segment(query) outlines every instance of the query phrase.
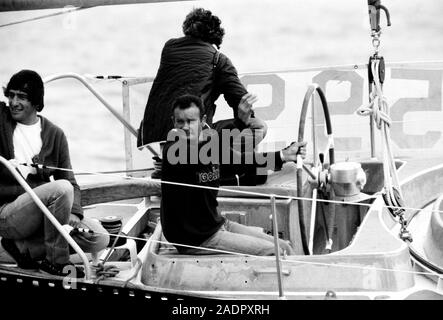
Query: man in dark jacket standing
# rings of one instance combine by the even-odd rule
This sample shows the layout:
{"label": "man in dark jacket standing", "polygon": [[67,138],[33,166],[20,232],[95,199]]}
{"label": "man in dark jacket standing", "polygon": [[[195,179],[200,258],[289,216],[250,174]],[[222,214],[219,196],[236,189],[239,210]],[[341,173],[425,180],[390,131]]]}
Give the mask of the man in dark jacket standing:
{"label": "man in dark jacket standing", "polygon": [[[39,198],[61,224],[68,224],[75,228],[86,228],[97,232],[93,234],[72,234],[73,238],[84,251],[96,252],[105,248],[109,241],[109,236],[99,222],[85,217],[80,202],[80,189],[72,172],[68,170],[42,169],[30,166],[36,164],[58,168],[71,169],[71,165],[67,140],[63,131],[47,119],[37,114],[44,108],[44,86],[41,78],[35,71],[22,70],[11,78],[5,90],[5,95],[9,101],[8,107],[0,101],[0,155],[7,160],[17,169]],[[19,267],[26,269],[38,269],[54,275],[65,276],[69,275],[69,253],[68,243],[42,212],[5,166],[0,165],[0,233],[2,246],[16,261]],[[76,277],[84,277],[83,270],[77,269]],[[42,263],[35,262],[42,259]]]}
{"label": "man in dark jacket standing", "polygon": [[[172,128],[173,124],[171,120],[173,100],[184,94],[192,94],[202,98],[204,105],[204,111],[207,123],[211,126],[216,107],[214,103],[222,93],[229,106],[233,109],[233,117],[238,118],[237,111],[241,98],[248,93],[240,81],[236,69],[228,57],[218,51],[222,42],[224,34],[220,19],[208,10],[197,8],[188,14],[183,24],[184,37],[168,40],[162,51],[160,66],[151,89],[143,118],[140,127],[137,145],[141,146],[153,142],[166,140],[167,134]],[[252,117],[249,126],[253,128],[262,128],[266,130],[264,122]]]}

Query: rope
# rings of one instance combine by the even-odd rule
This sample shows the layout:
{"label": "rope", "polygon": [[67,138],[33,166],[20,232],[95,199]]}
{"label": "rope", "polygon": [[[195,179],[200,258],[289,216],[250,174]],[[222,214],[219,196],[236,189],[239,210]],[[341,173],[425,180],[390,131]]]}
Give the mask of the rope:
{"label": "rope", "polygon": [[388,114],[388,106],[387,101],[383,94],[382,88],[379,80],[378,73],[379,61],[375,60],[371,65],[371,70],[374,77],[375,90],[372,90],[370,94],[370,103],[363,105],[357,109],[357,114],[364,116],[368,116],[372,115],[376,124],[378,129],[381,129],[384,123],[390,126],[391,120]]}
{"label": "rope", "polygon": [[[112,235],[113,236],[115,237],[113,242],[106,255],[102,262],[98,263],[99,264],[95,267],[96,269],[96,277],[97,275],[96,283],[106,278],[113,277],[115,277],[120,271],[118,267],[114,265],[105,265],[114,249],[119,238],[123,235],[122,230],[122,226],[121,224],[119,230],[116,235]],[[103,233],[96,232],[94,233],[101,234],[105,234]],[[88,231],[92,231],[87,229],[86,229]],[[110,235],[112,234],[107,233]]]}
{"label": "rope", "polygon": [[116,235],[112,235],[115,237],[113,242],[111,246],[108,250],[107,254],[103,260],[103,261],[98,264],[96,268],[96,275],[98,275],[96,282],[97,283],[103,279],[106,278],[111,277],[115,277],[117,273],[118,274],[120,270],[116,266],[112,265],[105,266],[105,265],[114,249],[119,238],[125,234],[122,233],[122,229],[123,225],[120,225],[119,231]]}
{"label": "rope", "polygon": [[143,265],[143,263],[139,257],[137,257],[136,265],[135,269],[133,273],[125,282],[123,286],[124,288],[127,287],[131,280],[132,280],[136,277],[140,270]]}
{"label": "rope", "polygon": [[386,195],[384,198],[390,208],[393,215],[398,218],[401,227],[399,236],[403,241],[412,242],[412,237],[410,233],[407,229],[407,222],[404,215],[403,198],[400,186],[392,150],[389,128],[392,122],[389,116],[389,108],[387,100],[383,94],[382,85],[379,76],[379,69],[380,59],[371,59],[371,69],[373,77],[373,86],[371,91],[369,104],[364,105],[357,109],[357,114],[364,116],[372,115],[377,127],[381,131],[383,151],[383,170]]}
{"label": "rope", "polygon": [[97,277],[94,282],[97,284],[101,281],[107,278],[114,277],[120,272],[119,268],[114,265],[105,265],[104,263],[100,263],[96,266],[91,266],[96,269],[95,270],[96,277]]}
{"label": "rope", "polygon": [[[39,164],[21,164],[24,165],[49,169],[59,170],[73,172],[75,175],[78,172],[84,172],[93,175],[102,175],[120,178],[122,179],[140,181],[154,181],[162,184],[166,184],[186,187],[190,187],[209,190],[230,192],[233,193],[268,198],[274,197],[283,199],[307,201],[313,201],[312,198],[284,195],[275,195],[264,193],[242,190],[229,189],[224,187],[214,187],[174,182],[163,180],[126,176],[111,174],[103,174],[98,172],[86,171],[75,171],[71,169],[62,168],[47,166]],[[367,207],[371,207],[371,203],[365,203],[335,200],[317,199],[316,201],[325,203],[340,204],[354,205]],[[418,211],[422,210],[424,208],[418,208],[403,206],[399,207],[405,210]],[[398,209],[399,206],[384,205],[383,207],[389,209]],[[432,212],[436,212],[443,213],[443,210],[431,209]],[[293,185],[280,185],[283,186],[293,187]]]}
{"label": "rope", "polygon": [[[387,127],[391,125],[392,121],[386,111],[387,102],[385,97],[379,97],[375,91],[372,91],[370,95],[370,103],[366,105],[362,106],[358,108],[357,113],[362,116],[368,116],[372,115],[376,124],[378,129],[381,130],[383,124],[387,124]],[[379,107],[382,106],[382,108]]]}
{"label": "rope", "polygon": [[370,95],[370,103],[362,106],[357,109],[357,114],[364,116],[372,115],[378,129],[382,130],[382,144],[385,152],[383,152],[384,156],[384,172],[385,186],[390,197],[388,200],[390,205],[395,206],[399,205],[395,199],[395,195],[393,190],[394,186],[398,190],[400,197],[402,197],[394,160],[390,139],[389,130],[391,122],[388,112],[389,109],[387,100],[383,94],[382,86],[379,77],[379,60],[374,60],[371,66],[372,73],[374,78],[374,87]]}

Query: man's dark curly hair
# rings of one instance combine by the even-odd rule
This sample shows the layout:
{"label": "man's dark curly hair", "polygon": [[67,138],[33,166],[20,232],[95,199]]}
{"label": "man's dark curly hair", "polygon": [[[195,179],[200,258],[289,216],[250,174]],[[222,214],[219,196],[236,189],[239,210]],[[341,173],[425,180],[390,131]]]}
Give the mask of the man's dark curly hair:
{"label": "man's dark curly hair", "polygon": [[192,36],[215,45],[219,48],[222,42],[225,32],[221,26],[221,20],[217,16],[213,15],[211,11],[200,8],[196,8],[191,11],[186,17],[183,23],[183,30],[184,34],[188,36]]}

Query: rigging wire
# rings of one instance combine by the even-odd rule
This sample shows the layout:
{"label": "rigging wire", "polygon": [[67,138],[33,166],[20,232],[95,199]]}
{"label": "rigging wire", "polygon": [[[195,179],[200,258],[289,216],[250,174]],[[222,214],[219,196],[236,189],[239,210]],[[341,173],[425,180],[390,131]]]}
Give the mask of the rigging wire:
{"label": "rigging wire", "polygon": [[[432,276],[437,276],[441,275],[437,272],[429,272],[406,270],[377,267],[370,266],[370,267],[358,265],[348,264],[333,263],[299,260],[294,259],[286,257],[281,260],[285,263],[294,264],[304,264],[321,266],[338,267],[357,269],[366,269],[378,271],[400,272],[410,274],[416,274]],[[274,259],[274,257],[270,257],[247,254],[223,250],[194,246],[171,242],[151,239],[141,238],[122,234],[118,237],[129,239],[155,243],[167,245],[171,245],[183,247],[193,249],[197,249],[204,250],[215,253],[226,254],[243,257],[253,258],[257,259],[268,260]],[[95,232],[97,234],[103,234],[105,233]]]}
{"label": "rigging wire", "polygon": [[[149,168],[134,169],[124,170],[105,171],[97,172],[103,175],[104,174],[109,174],[126,173],[143,172],[147,171],[151,171],[155,169],[156,168],[151,167]],[[77,172],[76,175],[94,175],[93,173],[85,172]],[[61,169],[56,169],[59,170]]]}
{"label": "rigging wire", "polygon": [[[62,168],[38,164],[32,163],[34,164],[20,163],[23,165],[40,168],[41,169],[49,169],[58,170],[76,173],[79,172],[100,176],[109,176],[127,180],[143,181],[145,182],[150,181],[157,182],[160,184],[166,184],[186,187],[190,187],[203,189],[217,191],[221,191],[254,196],[269,198],[274,195],[277,198],[295,200],[312,201],[312,198],[300,197],[296,196],[273,194],[234,189],[230,189],[225,187],[214,187],[190,184],[155,179],[116,175],[117,174],[103,174],[98,172],[88,171],[75,171],[72,169]],[[315,201],[336,204],[344,204],[371,207],[371,203],[356,202],[337,200],[318,199]],[[402,206],[401,208],[405,210],[418,211],[424,208],[417,208]],[[400,208],[398,206],[382,205],[383,208],[394,209]],[[432,212],[436,212],[443,213],[443,210],[431,209]],[[293,187],[293,185],[280,185],[282,186]]]}
{"label": "rigging wire", "polygon": [[[312,201],[313,199],[309,198],[281,195],[274,195],[256,192],[230,189],[196,185],[160,180],[156,180],[156,182],[173,185],[221,191],[221,190],[229,192],[265,197],[271,197],[273,196],[281,198],[288,199]],[[431,273],[427,272],[421,272],[406,270],[396,270],[390,269],[369,267],[350,265],[343,265],[343,267],[358,268],[374,270],[381,270],[397,272],[403,272],[436,276],[439,276],[438,272]],[[317,201],[322,202],[344,204],[357,205],[370,207],[372,205],[368,203],[359,203],[333,200],[317,199]],[[152,180],[149,178],[142,178],[123,176],[111,174],[102,174],[95,172],[87,172],[96,175],[101,175],[114,176],[125,179],[143,181]],[[39,164],[21,164],[29,166],[36,167],[43,169],[50,169],[74,172],[74,170],[70,169],[47,166]],[[340,264],[333,264],[318,262],[301,261],[292,259],[290,260],[286,260],[296,263],[305,263],[320,265],[340,267]],[[221,253],[225,253],[244,256],[246,254],[242,254],[214,249],[186,246],[187,247],[196,248]],[[167,243],[156,240],[132,237],[121,234],[118,236],[124,238],[148,241],[156,241],[160,243]],[[400,208],[397,206],[391,206],[384,204],[382,207],[396,209]],[[417,211],[422,209],[402,207],[405,210],[412,210]],[[443,212],[442,210],[431,209],[432,212]],[[428,268],[432,271],[439,270],[439,269]],[[169,244],[185,246],[185,245],[170,243]],[[250,257],[260,257],[256,256],[250,255]]]}
{"label": "rigging wire", "polygon": [[71,7],[68,9],[64,9],[64,10],[53,13],[43,15],[30,18],[16,21],[0,25],[0,28],[29,22],[39,20],[56,16],[71,13],[78,10],[92,8],[90,7]]}
{"label": "rigging wire", "polygon": [[[276,197],[297,200],[313,201],[313,198],[308,198],[291,196],[266,194],[257,192],[220,188],[205,186],[180,183],[162,180],[157,182],[166,184],[205,189],[220,191],[221,190],[229,192],[251,195],[265,197]],[[427,268],[436,273],[431,273],[429,274],[435,276],[443,273],[443,272],[438,273],[442,269],[427,261],[417,252],[410,246],[410,242],[406,242],[413,258],[420,263],[425,265]],[[371,203],[353,202],[332,200],[320,199],[315,200],[319,202],[343,204],[356,205],[371,207]],[[384,204],[382,207],[395,210],[401,209],[402,210],[408,210],[419,211],[420,209],[394,205],[394,206]],[[74,170],[70,169],[53,167],[36,164],[22,164],[35,167],[59,170],[74,172]],[[140,178],[124,176],[118,176],[116,177],[132,180],[147,181],[147,178]],[[188,247],[224,253],[237,254],[234,253],[206,248],[187,246]],[[402,230],[405,227],[400,217],[394,216],[390,216],[399,221]],[[430,211],[435,212],[443,213],[443,211],[432,208]],[[107,175],[94,172],[89,172],[90,174],[99,175]],[[148,241],[147,239],[133,237],[131,238]],[[125,236],[120,233],[119,237],[125,238]],[[103,269],[106,273],[106,269],[102,263]],[[418,273],[413,271],[407,271],[413,273]],[[338,266],[335,264],[330,264],[333,266]],[[112,174],[111,174],[111,176],[117,176]],[[375,269],[371,267],[368,269]],[[325,265],[329,264],[323,263]]]}

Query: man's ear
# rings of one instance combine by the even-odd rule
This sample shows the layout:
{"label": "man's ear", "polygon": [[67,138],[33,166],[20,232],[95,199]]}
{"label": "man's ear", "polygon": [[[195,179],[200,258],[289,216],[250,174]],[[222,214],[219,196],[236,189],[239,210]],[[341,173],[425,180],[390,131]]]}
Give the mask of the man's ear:
{"label": "man's ear", "polygon": [[208,125],[206,121],[207,120],[207,116],[205,113],[201,119],[202,127],[207,126],[208,126]]}

